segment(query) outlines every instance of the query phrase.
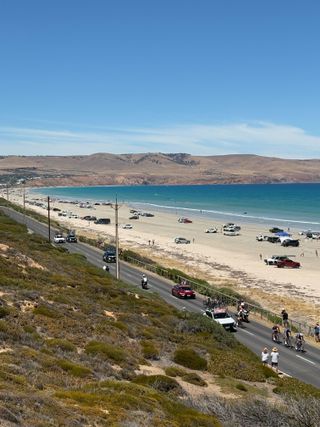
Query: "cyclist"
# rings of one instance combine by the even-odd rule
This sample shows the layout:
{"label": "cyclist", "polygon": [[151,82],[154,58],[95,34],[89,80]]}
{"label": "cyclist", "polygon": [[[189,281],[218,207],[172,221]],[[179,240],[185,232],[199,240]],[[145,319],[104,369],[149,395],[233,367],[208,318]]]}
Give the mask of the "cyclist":
{"label": "cyclist", "polygon": [[295,346],[296,351],[300,351],[304,352],[305,350],[304,348],[305,342],[303,333],[299,332],[298,334],[297,332]]}
{"label": "cyclist", "polygon": [[287,327],[284,331],[284,345],[290,348],[294,347],[292,345],[292,339],[291,330]]}
{"label": "cyclist", "polygon": [[280,329],[279,325],[277,325],[275,324],[272,328],[272,340],[275,342],[279,342],[280,340]]}

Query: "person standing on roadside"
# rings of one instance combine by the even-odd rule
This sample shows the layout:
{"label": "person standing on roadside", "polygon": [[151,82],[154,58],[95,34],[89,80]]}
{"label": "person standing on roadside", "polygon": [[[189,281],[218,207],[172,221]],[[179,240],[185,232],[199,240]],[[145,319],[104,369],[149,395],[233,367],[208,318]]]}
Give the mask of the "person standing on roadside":
{"label": "person standing on roadside", "polygon": [[261,354],[261,360],[263,364],[263,365],[267,365],[269,361],[269,357],[270,355],[268,349],[269,348],[264,348]]}
{"label": "person standing on roadside", "polygon": [[283,325],[286,329],[287,328],[289,327],[288,314],[284,308],[281,312],[282,315]]}
{"label": "person standing on roadside", "polygon": [[320,331],[320,327],[319,323],[316,323],[315,327],[314,328],[314,337],[316,342],[320,342],[320,336],[319,338]]}
{"label": "person standing on roadside", "polygon": [[270,353],[271,359],[271,367],[275,369],[276,372],[278,372],[279,354],[277,347],[273,347],[271,354]]}

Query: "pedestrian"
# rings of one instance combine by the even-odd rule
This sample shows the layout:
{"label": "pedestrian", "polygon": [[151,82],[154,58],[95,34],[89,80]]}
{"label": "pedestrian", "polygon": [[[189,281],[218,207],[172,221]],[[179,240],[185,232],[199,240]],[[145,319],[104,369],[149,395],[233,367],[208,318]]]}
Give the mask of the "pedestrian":
{"label": "pedestrian", "polygon": [[288,318],[288,314],[284,308],[281,312],[282,316],[283,324],[284,327],[288,328],[289,324]]}
{"label": "pedestrian", "polygon": [[270,353],[271,359],[271,367],[275,369],[276,372],[278,372],[278,371],[279,353],[277,347],[273,347],[271,354]]}
{"label": "pedestrian", "polygon": [[269,352],[267,348],[264,348],[261,354],[261,358],[263,365],[267,365],[269,361],[269,356],[270,356]]}
{"label": "pedestrian", "polygon": [[319,323],[316,323],[315,327],[314,328],[314,337],[316,342],[320,342],[319,333],[320,335],[320,327]]}
{"label": "pedestrian", "polygon": [[304,253],[303,251],[300,255],[300,257],[304,257]]}
{"label": "pedestrian", "polygon": [[149,247],[151,244],[151,240],[148,240]]}
{"label": "pedestrian", "polygon": [[154,238],[152,241],[152,246],[154,246],[155,242]]}
{"label": "pedestrian", "polygon": [[260,252],[259,257],[261,261],[262,259],[262,254]]}
{"label": "pedestrian", "polygon": [[315,253],[316,257],[318,257],[318,252],[316,248]]}
{"label": "pedestrian", "polygon": [[195,238],[193,238],[192,240],[193,244],[195,242]]}

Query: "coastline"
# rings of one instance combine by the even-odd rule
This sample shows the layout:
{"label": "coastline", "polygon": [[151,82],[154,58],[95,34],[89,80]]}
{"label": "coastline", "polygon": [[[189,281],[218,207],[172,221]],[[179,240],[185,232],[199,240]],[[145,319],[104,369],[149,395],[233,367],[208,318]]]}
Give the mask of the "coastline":
{"label": "coastline", "polygon": [[[221,232],[214,234],[205,234],[204,229],[215,226],[221,231],[222,223],[221,219],[213,220],[200,214],[187,215],[194,221],[190,224],[180,224],[177,220],[179,216],[187,216],[177,209],[175,212],[165,212],[154,210],[149,206],[148,211],[154,213],[154,217],[142,217],[138,220],[129,220],[131,207],[123,204],[119,210],[119,238],[121,247],[134,250],[168,267],[175,267],[202,278],[218,286],[229,286],[261,303],[265,307],[279,313],[284,306],[290,311],[295,311],[295,318],[311,322],[318,321],[320,288],[318,281],[320,270],[320,259],[314,254],[320,250],[320,241],[305,239],[294,231],[293,237],[300,238],[301,246],[286,248],[266,242],[258,242],[255,237],[259,234],[268,234],[268,225],[257,223],[239,223],[242,227],[240,236],[224,236]],[[114,211],[108,206],[96,205],[89,209],[68,203],[61,203],[57,200],[51,203],[51,207],[72,212],[78,216],[93,215],[97,217],[106,217],[111,219],[111,225],[98,225],[76,218],[62,217],[56,212],[51,212],[53,218],[68,227],[76,230],[79,235],[103,239],[107,242],[114,240]],[[275,254],[289,254],[294,256],[294,260],[301,262],[301,269],[281,269],[263,264],[263,259]],[[15,189],[9,200],[22,206],[22,189]],[[173,240],[177,236],[191,239],[191,245],[176,245]],[[27,207],[44,214],[44,208],[27,204]],[[27,191],[26,202],[38,198]],[[133,229],[123,229],[122,224],[132,223]]]}

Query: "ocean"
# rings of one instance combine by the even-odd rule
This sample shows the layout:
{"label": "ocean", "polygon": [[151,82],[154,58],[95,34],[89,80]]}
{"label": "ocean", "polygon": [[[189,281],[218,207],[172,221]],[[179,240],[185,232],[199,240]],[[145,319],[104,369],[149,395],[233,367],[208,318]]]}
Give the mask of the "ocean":
{"label": "ocean", "polygon": [[242,222],[265,223],[269,225],[305,229],[320,230],[320,183],[308,184],[248,184],[226,185],[193,185],[117,186],[73,187],[51,187],[36,189],[32,189],[32,193],[58,199],[84,201],[115,202],[116,196],[119,204],[127,204],[134,207],[151,211],[170,211],[179,215],[192,216],[205,216],[213,219]]}

